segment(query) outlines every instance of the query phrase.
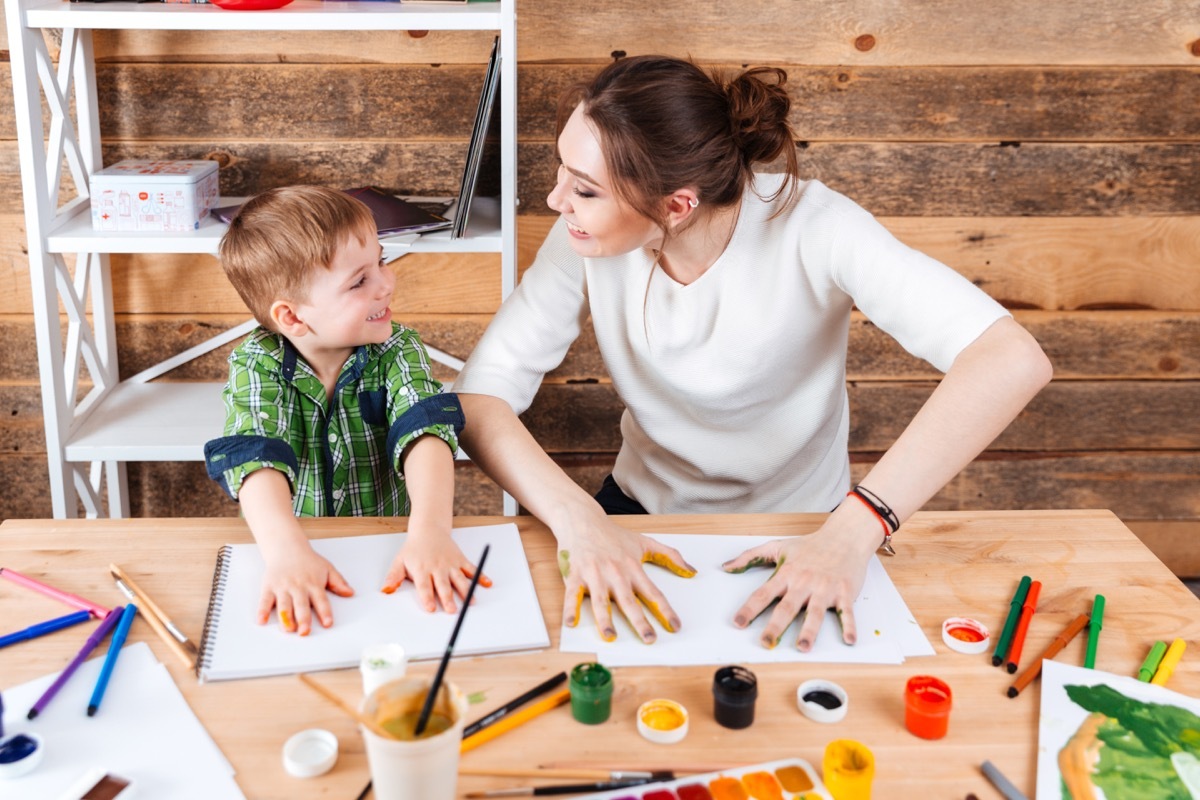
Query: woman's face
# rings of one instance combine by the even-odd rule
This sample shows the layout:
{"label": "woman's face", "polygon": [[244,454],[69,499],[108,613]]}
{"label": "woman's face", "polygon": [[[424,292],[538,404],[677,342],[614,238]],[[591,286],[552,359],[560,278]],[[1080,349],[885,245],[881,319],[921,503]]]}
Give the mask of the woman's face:
{"label": "woman's face", "polygon": [[558,148],[562,162],[558,168],[557,183],[547,199],[549,207],[561,214],[566,222],[572,246],[582,256],[591,258],[620,255],[648,246],[656,246],[662,239],[662,232],[655,223],[626,204],[613,190],[598,137],[579,106],[573,112],[558,139]]}

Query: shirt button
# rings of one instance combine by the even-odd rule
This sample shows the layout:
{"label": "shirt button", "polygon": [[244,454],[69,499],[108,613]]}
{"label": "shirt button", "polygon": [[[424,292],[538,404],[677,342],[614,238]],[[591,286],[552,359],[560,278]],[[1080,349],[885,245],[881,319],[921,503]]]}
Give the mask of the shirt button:
{"label": "shirt button", "polygon": [[337,437],[335,433],[330,433],[328,436],[328,441],[331,443],[336,443],[337,439]]}
{"label": "shirt button", "polygon": [[262,419],[268,419],[269,417],[268,413],[264,411],[260,411],[258,416]]}
{"label": "shirt button", "polygon": [[344,493],[343,489],[339,488],[333,491],[333,496],[335,500],[341,500]]}

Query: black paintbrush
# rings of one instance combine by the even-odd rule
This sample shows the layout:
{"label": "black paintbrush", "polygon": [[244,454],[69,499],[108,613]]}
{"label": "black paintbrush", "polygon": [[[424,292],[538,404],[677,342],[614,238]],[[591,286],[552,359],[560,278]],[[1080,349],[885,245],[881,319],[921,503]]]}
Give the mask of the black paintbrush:
{"label": "black paintbrush", "polygon": [[450,660],[455,643],[476,587],[482,574],[483,568],[490,549],[490,544],[485,546],[476,568],[445,651],[427,694],[414,730],[414,737],[419,737],[426,728],[437,695],[444,678],[444,674]]}

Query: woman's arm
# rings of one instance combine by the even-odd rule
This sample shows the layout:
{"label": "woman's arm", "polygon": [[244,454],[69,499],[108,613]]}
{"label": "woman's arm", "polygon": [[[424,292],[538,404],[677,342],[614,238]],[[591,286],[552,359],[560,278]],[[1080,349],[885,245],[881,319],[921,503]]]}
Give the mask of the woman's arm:
{"label": "woman's arm", "polygon": [[617,637],[609,601],[614,601],[644,642],[652,642],[657,635],[639,605],[639,598],[669,632],[680,629],[680,619],[661,592],[649,579],[641,564],[650,561],[687,576],[695,573],[677,551],[613,524],[595,500],[579,487],[540,447],[507,403],[490,395],[458,393],[467,421],[459,442],[477,465],[552,531],[558,542],[559,566],[565,580],[564,625],[577,625],[584,595],[589,595],[599,632],[607,641]]}
{"label": "woman's arm", "polygon": [[[1034,338],[1011,318],[1004,317],[993,324],[959,354],[941,382],[899,438],[861,482],[894,510],[901,521],[912,515],[994,440],[1051,378],[1053,368]],[[772,646],[804,606],[836,609],[842,621],[844,639],[852,644],[856,637],[852,608],[863,581],[868,560],[884,538],[879,520],[861,503],[854,501],[841,504],[814,535],[782,540],[747,551],[724,566],[728,570],[744,569],[755,557],[780,566],[735,615],[735,623],[745,627],[777,597],[779,601],[763,633],[763,643]],[[798,647],[806,652],[815,640],[825,614],[807,614],[798,638]]]}

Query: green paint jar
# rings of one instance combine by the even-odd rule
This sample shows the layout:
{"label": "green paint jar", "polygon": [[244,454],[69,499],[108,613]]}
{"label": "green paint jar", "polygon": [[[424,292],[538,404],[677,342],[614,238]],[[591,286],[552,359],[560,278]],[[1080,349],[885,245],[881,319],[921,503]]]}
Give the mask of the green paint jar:
{"label": "green paint jar", "polygon": [[612,673],[599,663],[585,662],[574,667],[570,673],[569,684],[572,714],[577,721],[586,724],[599,724],[604,722],[610,717],[613,688]]}

